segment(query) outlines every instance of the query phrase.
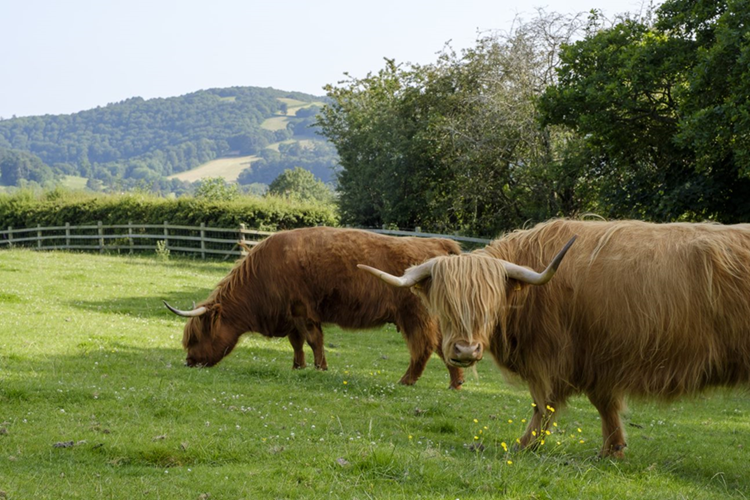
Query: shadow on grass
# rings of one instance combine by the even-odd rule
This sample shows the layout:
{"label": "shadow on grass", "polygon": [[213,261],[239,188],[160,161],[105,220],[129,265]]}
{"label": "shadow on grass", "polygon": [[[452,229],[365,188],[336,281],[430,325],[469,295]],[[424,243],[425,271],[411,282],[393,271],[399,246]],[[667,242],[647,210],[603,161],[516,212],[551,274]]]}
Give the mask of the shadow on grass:
{"label": "shadow on grass", "polygon": [[189,310],[194,302],[197,303],[207,298],[212,290],[207,288],[197,288],[187,291],[173,291],[157,296],[122,297],[115,299],[96,301],[69,301],[65,304],[71,307],[95,312],[158,318],[175,318],[174,314],[167,310],[163,303],[164,299],[178,309]]}

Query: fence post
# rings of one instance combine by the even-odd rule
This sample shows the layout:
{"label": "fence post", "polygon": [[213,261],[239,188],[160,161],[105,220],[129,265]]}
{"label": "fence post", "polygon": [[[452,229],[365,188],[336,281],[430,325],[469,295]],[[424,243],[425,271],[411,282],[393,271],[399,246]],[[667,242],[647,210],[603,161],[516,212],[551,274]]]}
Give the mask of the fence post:
{"label": "fence post", "polygon": [[128,221],[128,233],[129,253],[133,255],[134,245],[132,229],[132,221]]}
{"label": "fence post", "polygon": [[42,236],[41,225],[39,224],[37,224],[37,248],[40,249],[41,249],[42,243]]}
{"label": "fence post", "polygon": [[103,231],[102,222],[98,220],[97,224],[98,228],[99,242],[99,247],[100,253],[104,253],[104,244]]}
{"label": "fence post", "polygon": [[13,235],[12,230],[13,230],[12,226],[9,226],[8,229],[8,242],[9,248],[12,248],[13,246],[13,241],[12,243]]}
{"label": "fence post", "polygon": [[421,227],[417,226],[415,229],[415,233],[421,233]]}
{"label": "fence post", "polygon": [[244,231],[246,230],[246,226],[243,222],[240,225],[240,236],[239,240],[240,244],[240,255],[242,256],[246,254],[246,243]]}
{"label": "fence post", "polygon": [[164,235],[165,249],[169,249],[169,240],[168,235],[169,237],[168,222],[166,221],[163,222],[164,226],[163,233]]}
{"label": "fence post", "polygon": [[205,223],[201,221],[200,228],[200,234],[201,252],[201,256],[205,261]]}
{"label": "fence post", "polygon": [[65,238],[66,240],[65,247],[67,250],[70,246],[70,223],[66,221],[65,228]]}

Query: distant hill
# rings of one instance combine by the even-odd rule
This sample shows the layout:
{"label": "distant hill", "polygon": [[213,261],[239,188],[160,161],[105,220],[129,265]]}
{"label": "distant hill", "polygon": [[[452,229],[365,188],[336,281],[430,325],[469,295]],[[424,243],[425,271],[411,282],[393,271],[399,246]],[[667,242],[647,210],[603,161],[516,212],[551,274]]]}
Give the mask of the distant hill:
{"label": "distant hill", "polygon": [[[47,179],[50,173],[41,165],[47,165],[55,179],[78,177],[94,180],[95,186],[126,188],[135,185],[155,185],[163,190],[176,190],[186,182],[178,177],[197,178],[177,175],[216,159],[259,155],[267,147],[278,152],[280,143],[303,141],[322,142],[329,146],[311,127],[323,98],[297,92],[287,92],[269,88],[233,87],[232,88],[203,90],[177,97],[144,100],[138,97],[69,115],[48,115],[0,120],[0,150],[4,150],[6,176],[0,171],[0,184],[16,185],[24,181]],[[330,167],[336,163],[335,150],[328,158],[322,180],[330,182]],[[235,162],[231,176],[237,178],[239,173]],[[23,165],[8,165],[23,160]]]}

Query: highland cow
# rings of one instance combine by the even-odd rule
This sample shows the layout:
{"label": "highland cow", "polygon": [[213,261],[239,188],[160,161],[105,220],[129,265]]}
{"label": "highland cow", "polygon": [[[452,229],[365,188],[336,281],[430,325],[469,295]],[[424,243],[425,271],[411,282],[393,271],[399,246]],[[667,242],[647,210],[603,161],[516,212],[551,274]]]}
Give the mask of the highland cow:
{"label": "highland cow", "polygon": [[[503,371],[527,381],[535,405],[532,418],[519,446],[533,448],[570,395],[584,392],[601,415],[603,438],[602,456],[622,457],[626,442],[620,415],[626,395],[669,400],[713,386],[747,385],[750,375],[750,225],[687,224],[654,224],[635,221],[614,222],[554,220],[527,230],[515,231],[470,254],[436,257],[396,277],[386,271],[360,266],[393,286],[413,288],[431,314],[436,317],[443,336],[442,347],[449,364],[464,368],[475,364],[488,350]],[[552,262],[542,273],[534,272]]]}
{"label": "highland cow", "polygon": [[[459,244],[447,239],[386,236],[360,230],[318,227],[292,230],[274,234],[254,247],[217,286],[208,299],[188,311],[180,311],[165,303],[173,313],[190,318],[184,329],[183,346],[187,351],[187,366],[213,366],[230,353],[243,333],[256,332],[268,337],[288,337],[294,350],[293,369],[306,366],[303,346],[306,341],[312,349],[316,368],[327,370],[322,323],[333,323],[345,329],[369,329],[393,322],[405,338],[412,360],[400,383],[411,386],[419,379],[433,351],[443,357],[437,326],[417,297],[407,290],[398,290],[373,280],[357,270],[357,263],[364,262],[400,275],[408,267],[434,257],[460,253]],[[463,371],[449,364],[450,388],[458,389],[463,381]]]}

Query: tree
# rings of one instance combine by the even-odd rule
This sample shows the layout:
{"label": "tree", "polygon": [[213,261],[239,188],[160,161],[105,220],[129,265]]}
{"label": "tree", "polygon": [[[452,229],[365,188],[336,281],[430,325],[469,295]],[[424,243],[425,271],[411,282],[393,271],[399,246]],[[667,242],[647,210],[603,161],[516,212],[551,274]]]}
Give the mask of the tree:
{"label": "tree", "polygon": [[512,32],[481,37],[473,48],[458,55],[449,49],[443,52],[436,63],[428,65],[399,65],[388,59],[383,69],[362,79],[351,78],[342,85],[325,87],[331,101],[317,117],[322,131],[337,147],[342,168],[339,178],[340,205],[342,222],[368,226],[394,224],[400,227],[423,226],[438,231],[460,231],[473,234],[496,235],[499,231],[522,225],[529,220],[540,220],[578,210],[575,192],[579,172],[566,173],[565,168],[579,164],[559,163],[552,172],[546,168],[555,161],[555,148],[564,143],[557,137],[564,132],[553,127],[539,128],[535,103],[542,89],[553,82],[558,46],[569,40],[579,26],[577,19],[542,13],[530,23],[520,23]]}
{"label": "tree", "polygon": [[317,179],[311,172],[296,166],[293,170],[287,169],[281,174],[269,185],[268,194],[301,201],[312,201],[329,204],[333,202],[333,196],[331,190],[321,181]]}
{"label": "tree", "polygon": [[558,84],[547,89],[540,103],[544,124],[567,126],[579,137],[578,160],[588,164],[588,172],[596,186],[602,215],[643,218],[655,220],[712,219],[727,222],[746,220],[750,215],[750,86],[750,3],[746,0],[701,1],[667,0],[656,12],[655,23],[645,19],[627,19],[604,29],[596,13],[591,17],[584,40],[563,47]]}
{"label": "tree", "polygon": [[194,197],[211,201],[226,201],[236,199],[240,194],[237,184],[233,183],[227,183],[222,177],[208,177],[200,180],[195,190]]}
{"label": "tree", "polygon": [[46,165],[36,156],[22,151],[6,150],[0,161],[0,181],[7,186],[19,186],[25,181],[32,181],[42,185],[48,184],[53,181],[54,175],[50,167]]}

